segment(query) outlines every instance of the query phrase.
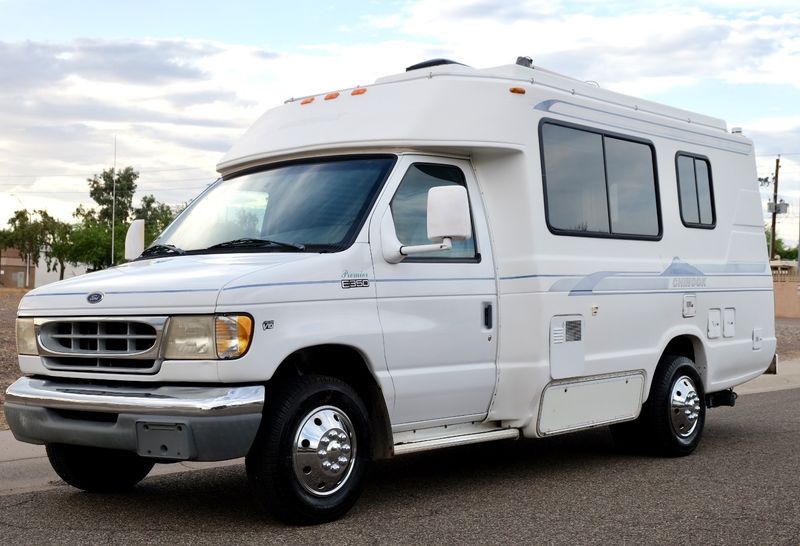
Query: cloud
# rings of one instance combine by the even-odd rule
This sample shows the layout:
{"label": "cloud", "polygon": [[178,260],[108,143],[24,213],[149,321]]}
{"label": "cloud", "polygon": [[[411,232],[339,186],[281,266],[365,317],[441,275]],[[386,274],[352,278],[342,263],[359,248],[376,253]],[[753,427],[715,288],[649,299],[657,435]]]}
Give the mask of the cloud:
{"label": "cloud", "polygon": [[145,41],[116,41],[83,39],[64,44],[56,44],[26,41],[21,43],[0,42],[0,73],[11,75],[3,85],[23,89],[35,85],[55,86],[70,76],[76,75],[95,80],[135,84],[162,85],[178,81],[193,81],[209,78],[195,64],[198,59],[220,52],[219,47],[208,43],[173,40]]}
{"label": "cloud", "polygon": [[542,1],[500,2],[496,0],[475,0],[466,2],[461,2],[456,5],[450,5],[447,12],[447,16],[459,19],[467,19],[484,20],[489,19],[506,23],[512,23],[521,19],[549,17],[556,15],[558,6],[557,2]]}
{"label": "cloud", "polygon": [[[41,174],[74,174],[78,190],[85,179],[113,162],[113,139],[117,135],[119,164],[131,165],[143,171],[196,167],[190,178],[214,177],[213,167],[223,151],[266,109],[279,105],[288,98],[366,84],[428,58],[445,57],[478,67],[513,63],[518,55],[532,55],[535,64],[583,80],[596,80],[602,87],[642,97],[656,96],[667,102],[669,89],[693,90],[702,79],[721,83],[712,89],[733,92],[740,83],[781,84],[790,93],[800,89],[800,12],[794,3],[770,0],[756,5],[742,0],[701,0],[691,3],[668,0],[642,3],[541,0],[413,0],[402,3],[392,14],[379,17],[369,14],[348,23],[347,43],[321,43],[310,35],[305,45],[273,50],[259,46],[179,39],[74,40],[63,42],[0,42],[0,223],[7,215],[10,201],[1,196],[12,179],[3,174],[35,173],[26,183],[58,180]],[[733,99],[720,114],[744,128],[762,154],[800,148],[800,93],[794,112],[769,111],[759,119],[738,116]],[[163,197],[182,202],[196,193],[189,188],[184,194],[168,188],[203,186],[202,180],[185,182],[179,173],[142,174],[142,187],[163,188]],[[786,169],[787,190],[800,185],[800,176]],[[759,173],[770,167],[759,159]],[[35,193],[22,199],[39,200]]]}
{"label": "cloud", "polygon": [[252,105],[253,101],[246,101],[242,99],[233,91],[220,89],[208,89],[206,90],[178,92],[170,94],[164,98],[175,106],[181,108],[195,105],[219,103],[226,103],[239,102],[243,104]]}
{"label": "cloud", "polygon": [[[0,74],[4,75],[0,91],[0,213],[0,223],[21,205],[31,209],[48,207],[66,219],[77,204],[89,202],[85,178],[113,165],[116,136],[118,165],[133,165],[143,172],[143,193],[153,193],[171,203],[185,201],[214,176],[213,165],[262,108],[229,84],[221,65],[233,58],[248,66],[252,74],[257,74],[279,55],[261,48],[188,40],[80,40],[61,43],[27,42],[0,42]],[[185,171],[166,172],[150,175],[146,171],[198,167],[187,187]],[[247,95],[249,86],[241,85]]]}
{"label": "cloud", "polygon": [[[371,18],[365,23],[391,29],[429,45],[443,45],[459,54],[455,59],[476,66],[496,65],[500,58],[512,63],[517,55],[530,55],[536,64],[581,79],[594,79],[606,87],[625,87],[630,94],[654,87],[649,80],[662,80],[666,75],[683,84],[710,75],[731,82],[788,81],[800,89],[800,12],[795,8],[772,16],[768,11],[734,7],[722,12],[714,1],[689,5],[672,2],[634,4],[618,2],[602,9],[592,10],[586,2],[507,2],[492,0],[420,0],[408,4],[401,16],[394,14],[378,20]],[[773,2],[766,6],[777,10],[787,3]]]}

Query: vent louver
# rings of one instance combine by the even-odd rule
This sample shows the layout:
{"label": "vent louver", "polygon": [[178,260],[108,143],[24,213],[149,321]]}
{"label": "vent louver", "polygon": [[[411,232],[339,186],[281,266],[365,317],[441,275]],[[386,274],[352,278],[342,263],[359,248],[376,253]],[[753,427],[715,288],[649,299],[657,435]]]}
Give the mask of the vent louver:
{"label": "vent louver", "polygon": [[566,342],[581,341],[582,337],[582,321],[578,320],[565,321],[565,331],[566,329],[565,338]]}

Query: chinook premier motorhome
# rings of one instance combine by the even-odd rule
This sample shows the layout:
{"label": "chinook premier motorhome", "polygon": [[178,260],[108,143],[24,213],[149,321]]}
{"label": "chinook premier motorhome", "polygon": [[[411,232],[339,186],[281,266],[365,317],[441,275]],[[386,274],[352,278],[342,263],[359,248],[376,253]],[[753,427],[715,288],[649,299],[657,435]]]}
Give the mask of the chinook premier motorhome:
{"label": "chinook premier motorhome", "polygon": [[279,517],[304,524],[341,517],[358,499],[371,461],[413,452],[518,437],[536,438],[607,425],[620,445],[674,457],[691,453],[700,441],[708,407],[735,404],[733,388],[765,372],[775,354],[772,281],[766,251],[752,142],[722,121],[619,94],[536,67],[522,57],[513,65],[479,70],[441,59],[422,63],[369,85],[292,99],[262,116],[218,163],[221,179],[207,189],[144,252],[131,231],[130,263],[32,290],[20,302],[16,331],[22,377],[7,390],[5,413],[17,439],[45,445],[54,470],[69,484],[88,491],[116,491],[138,484],[156,463],[224,460],[243,456],[256,498]]}

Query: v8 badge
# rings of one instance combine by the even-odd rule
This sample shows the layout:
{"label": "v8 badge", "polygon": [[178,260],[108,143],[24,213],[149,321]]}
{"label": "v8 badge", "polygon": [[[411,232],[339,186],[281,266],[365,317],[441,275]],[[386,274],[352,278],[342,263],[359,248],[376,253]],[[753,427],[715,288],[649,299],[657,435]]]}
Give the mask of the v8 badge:
{"label": "v8 badge", "polygon": [[264,331],[269,330],[274,328],[274,322],[273,320],[269,320],[267,321],[263,321],[262,324],[262,328]]}

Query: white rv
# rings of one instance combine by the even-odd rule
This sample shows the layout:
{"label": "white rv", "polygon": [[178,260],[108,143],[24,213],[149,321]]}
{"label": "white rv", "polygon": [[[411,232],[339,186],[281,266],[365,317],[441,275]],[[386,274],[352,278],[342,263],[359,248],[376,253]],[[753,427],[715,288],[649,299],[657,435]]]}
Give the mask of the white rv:
{"label": "white rv", "polygon": [[245,458],[255,496],[279,517],[295,522],[320,522],[340,517],[356,502],[372,460],[419,451],[517,437],[539,438],[608,424],[619,443],[672,456],[691,454],[700,440],[708,407],[735,403],[732,388],[765,372],[775,354],[772,281],[767,259],[752,142],[720,120],[621,95],[533,66],[523,57],[514,65],[480,70],[441,60],[423,63],[369,85],[290,100],[262,116],[217,165],[222,178],[199,196],[138,258],[122,266],[38,288],[21,300],[16,328],[22,378],[7,390],[5,413],[17,439],[46,445],[53,467],[65,481],[88,492],[117,490],[137,484],[156,462]]}

